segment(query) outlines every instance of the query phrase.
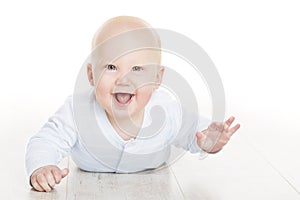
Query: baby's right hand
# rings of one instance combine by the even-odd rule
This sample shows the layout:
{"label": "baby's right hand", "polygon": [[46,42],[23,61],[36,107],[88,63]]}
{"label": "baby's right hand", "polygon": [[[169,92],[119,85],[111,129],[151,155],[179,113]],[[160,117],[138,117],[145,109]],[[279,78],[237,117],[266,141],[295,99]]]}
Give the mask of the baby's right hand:
{"label": "baby's right hand", "polygon": [[68,175],[69,171],[68,167],[62,170],[56,166],[54,165],[49,165],[47,166],[46,166],[39,168],[33,172],[30,178],[31,185],[32,185],[35,190],[42,192],[50,192],[56,184],[59,184],[62,179],[63,178]]}

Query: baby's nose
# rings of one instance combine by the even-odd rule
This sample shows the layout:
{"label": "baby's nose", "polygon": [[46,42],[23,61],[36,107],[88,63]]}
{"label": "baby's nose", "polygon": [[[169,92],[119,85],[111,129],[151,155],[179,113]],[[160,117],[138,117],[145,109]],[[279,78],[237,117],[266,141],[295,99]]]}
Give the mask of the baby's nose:
{"label": "baby's nose", "polygon": [[116,84],[119,85],[130,85],[130,81],[131,83],[130,78],[130,74],[128,73],[124,74],[121,74],[116,80]]}

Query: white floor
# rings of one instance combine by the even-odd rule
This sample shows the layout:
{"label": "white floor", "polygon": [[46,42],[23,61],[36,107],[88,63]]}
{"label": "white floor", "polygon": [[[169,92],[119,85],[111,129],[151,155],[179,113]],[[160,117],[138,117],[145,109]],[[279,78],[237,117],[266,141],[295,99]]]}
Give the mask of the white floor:
{"label": "white floor", "polygon": [[[16,102],[11,102],[7,105],[1,107],[2,113],[13,113],[9,115],[0,115],[2,129],[0,147],[2,160],[0,167],[1,182],[0,186],[1,190],[0,199],[124,199],[196,199],[219,200],[247,199],[280,200],[285,199],[289,200],[300,199],[300,162],[298,154],[300,153],[300,129],[295,119],[299,119],[299,113],[288,113],[277,115],[267,112],[262,112],[258,116],[254,112],[238,111],[233,111],[242,125],[241,129],[221,152],[215,155],[211,155],[205,159],[199,160],[198,154],[186,154],[172,166],[158,171],[151,171],[135,174],[122,174],[88,173],[79,170],[70,159],[62,161],[61,166],[70,167],[71,171],[70,175],[50,193],[42,193],[31,190],[25,177],[24,160],[25,147],[28,137],[35,132],[46,119],[51,112],[55,110],[56,105],[46,109],[47,112],[39,111],[38,101],[27,104],[26,99],[24,105],[29,105],[28,107],[22,107]],[[18,110],[22,114],[18,116],[12,114]]]}

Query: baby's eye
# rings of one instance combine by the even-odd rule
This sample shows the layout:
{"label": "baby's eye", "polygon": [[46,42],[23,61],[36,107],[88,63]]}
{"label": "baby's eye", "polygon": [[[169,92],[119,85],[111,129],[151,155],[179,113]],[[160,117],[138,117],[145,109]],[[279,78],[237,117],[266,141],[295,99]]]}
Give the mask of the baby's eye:
{"label": "baby's eye", "polygon": [[133,68],[132,66],[132,71],[142,71],[142,67],[138,66],[134,66]]}
{"label": "baby's eye", "polygon": [[112,71],[113,71],[117,70],[116,66],[112,65],[113,64],[109,64],[106,66],[107,70]]}

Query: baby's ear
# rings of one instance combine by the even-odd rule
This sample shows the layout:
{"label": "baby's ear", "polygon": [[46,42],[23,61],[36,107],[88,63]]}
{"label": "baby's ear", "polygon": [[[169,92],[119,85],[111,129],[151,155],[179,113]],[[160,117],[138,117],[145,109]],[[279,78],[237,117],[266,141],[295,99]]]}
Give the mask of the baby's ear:
{"label": "baby's ear", "polygon": [[94,80],[93,73],[92,64],[88,63],[87,68],[87,74],[89,82],[91,86],[94,86]]}
{"label": "baby's ear", "polygon": [[158,72],[156,78],[156,85],[155,89],[158,89],[163,79],[164,71],[164,67],[160,66],[162,67],[159,67]]}

